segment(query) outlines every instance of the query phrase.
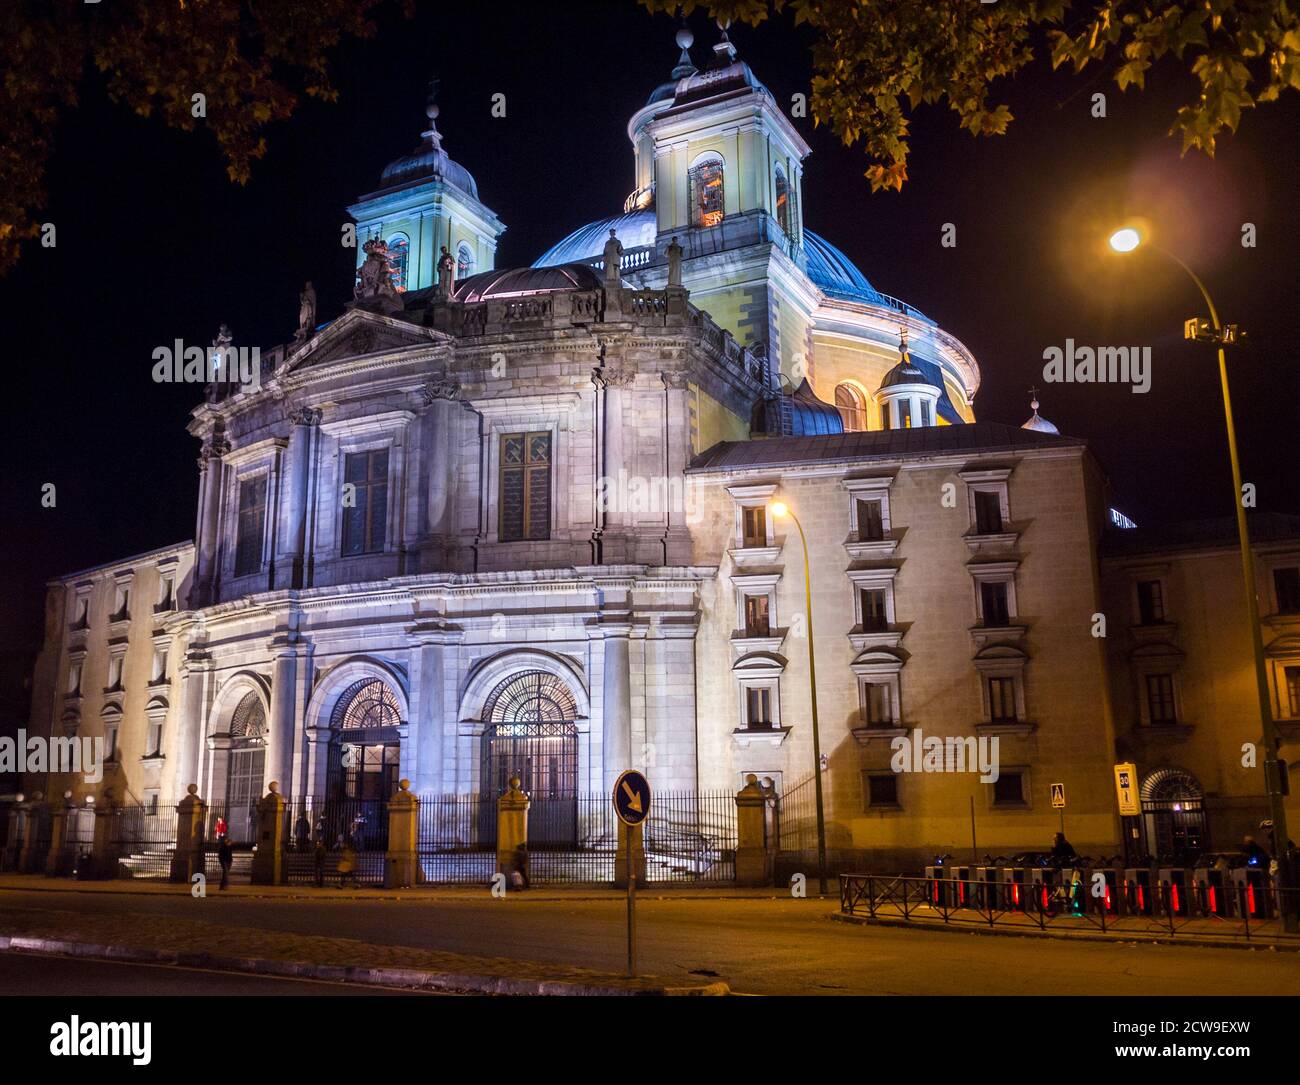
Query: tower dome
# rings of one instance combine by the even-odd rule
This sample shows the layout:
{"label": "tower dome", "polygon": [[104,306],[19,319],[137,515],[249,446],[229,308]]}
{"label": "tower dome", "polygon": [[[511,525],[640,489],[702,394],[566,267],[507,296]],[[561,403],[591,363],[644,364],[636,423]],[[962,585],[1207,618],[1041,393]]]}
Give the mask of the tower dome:
{"label": "tower dome", "polygon": [[1059,430],[1054,424],[1040,416],[1038,412],[1040,404],[1036,396],[1036,390],[1031,390],[1031,404],[1032,417],[1024,423],[1021,428],[1052,435],[1059,435]]}
{"label": "tower dome", "polygon": [[912,361],[908,349],[907,330],[904,326],[900,331],[900,361],[886,373],[873,397],[876,403],[881,407],[883,428],[888,429],[925,427],[937,424],[937,408],[943,389],[931,382],[927,374]]}

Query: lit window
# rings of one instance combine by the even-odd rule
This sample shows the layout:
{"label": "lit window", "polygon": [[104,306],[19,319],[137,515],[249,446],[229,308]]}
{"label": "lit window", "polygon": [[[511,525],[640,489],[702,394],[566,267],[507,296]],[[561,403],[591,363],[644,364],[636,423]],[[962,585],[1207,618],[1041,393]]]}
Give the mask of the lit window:
{"label": "lit window", "polygon": [[766,637],[770,635],[769,602],[769,595],[745,595],[744,602],[745,630],[747,635],[753,637]]}
{"label": "lit window", "polygon": [[1300,666],[1285,667],[1285,676],[1289,705],[1289,715],[1293,717],[1300,717]]}
{"label": "lit window", "polygon": [[783,169],[778,166],[775,172],[775,188],[776,218],[781,228],[787,235],[791,235],[791,214],[790,189]]}
{"label": "lit window", "polygon": [[387,241],[389,262],[392,269],[394,286],[400,290],[405,290],[407,283],[409,248],[409,240],[404,234],[396,234]]}
{"label": "lit window", "polygon": [[747,506],[742,510],[743,542],[743,547],[762,547],[767,545],[766,518],[766,511],[765,506]]}
{"label": "lit window", "polygon": [[846,433],[867,430],[867,418],[864,398],[859,390],[849,383],[842,383],[835,388],[835,404],[841,416]]}
{"label": "lit window", "polygon": [[474,257],[471,247],[463,241],[457,248],[457,265],[456,278],[458,282],[463,280],[473,274],[475,263]]}
{"label": "lit window", "polygon": [[689,171],[690,188],[694,222],[696,226],[711,227],[721,222],[725,213],[723,163],[717,156],[702,160]]}

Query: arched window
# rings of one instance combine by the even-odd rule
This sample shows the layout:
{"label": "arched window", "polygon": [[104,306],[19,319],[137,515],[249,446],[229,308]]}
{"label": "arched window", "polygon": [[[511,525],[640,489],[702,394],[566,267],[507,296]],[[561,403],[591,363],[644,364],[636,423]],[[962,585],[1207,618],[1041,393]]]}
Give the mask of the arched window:
{"label": "arched window", "polygon": [[475,263],[473,252],[468,243],[462,241],[457,248],[457,264],[456,279],[458,283],[473,274]]}
{"label": "arched window", "polygon": [[340,697],[331,716],[331,727],[335,729],[348,730],[395,727],[401,723],[400,705],[390,687],[380,678],[360,680],[352,684]]}
{"label": "arched window", "polygon": [[512,776],[519,776],[523,789],[535,800],[555,800],[562,805],[549,807],[547,834],[565,840],[575,831],[574,809],[569,809],[577,793],[577,702],[570,688],[560,679],[545,671],[530,671],[511,676],[500,683],[487,698],[483,714],[485,725],[482,747],[482,772],[484,789],[502,793]]}
{"label": "arched window", "polygon": [[775,172],[775,206],[776,218],[781,228],[788,236],[792,236],[791,223],[791,212],[792,208],[790,188],[784,171],[779,165]]}
{"label": "arched window", "polygon": [[231,739],[256,740],[264,738],[266,730],[265,710],[257,693],[249,692],[238,704],[232,717],[230,728]]}
{"label": "arched window", "polygon": [[1158,859],[1189,863],[1209,847],[1209,836],[1201,786],[1189,772],[1180,768],[1166,767],[1154,771],[1143,779],[1140,789],[1142,812],[1139,822],[1142,850]]}
{"label": "arched window", "polygon": [[835,404],[842,418],[845,432],[862,431],[868,429],[866,405],[865,400],[860,390],[850,383],[840,383],[835,390]]}
{"label": "arched window", "polygon": [[404,290],[407,285],[409,250],[409,238],[403,234],[396,234],[387,241],[389,262],[393,270],[393,281],[398,290]]}
{"label": "arched window", "polygon": [[237,704],[230,722],[230,746],[228,753],[224,817],[227,823],[226,832],[232,841],[239,844],[256,840],[257,804],[262,796],[265,771],[265,754],[266,716],[264,707],[258,693],[249,691]]}
{"label": "arched window", "polygon": [[725,212],[724,165],[722,159],[714,153],[699,157],[689,171],[690,194],[693,225],[710,227],[722,222]]}

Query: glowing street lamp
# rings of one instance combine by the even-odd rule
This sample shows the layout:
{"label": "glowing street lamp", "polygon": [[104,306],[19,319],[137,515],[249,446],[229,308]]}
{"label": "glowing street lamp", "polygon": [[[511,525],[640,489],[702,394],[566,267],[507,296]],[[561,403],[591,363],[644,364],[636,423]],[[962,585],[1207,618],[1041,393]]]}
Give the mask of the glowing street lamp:
{"label": "glowing street lamp", "polygon": [[813,739],[815,796],[817,824],[819,892],[824,896],[827,892],[825,826],[816,684],[811,587],[807,543],[800,521],[784,502],[776,501],[770,505],[771,512],[779,519],[789,518],[794,522],[800,537],[803,556],[806,610],[806,629],[808,644],[812,737]]}
{"label": "glowing street lamp", "polygon": [[[1297,928],[1296,904],[1288,898],[1294,893],[1284,802],[1286,764],[1278,759],[1278,737],[1272,711],[1260,621],[1254,565],[1242,496],[1243,492],[1224,346],[1239,342],[1243,336],[1235,325],[1223,325],[1207,288],[1191,268],[1178,257],[1158,246],[1152,245],[1154,249],[1181,267],[1198,287],[1209,312],[1209,325],[1199,317],[1185,322],[1185,338],[1216,344],[1234,492],[1234,503],[1244,582],[1248,624],[1252,641],[1256,682],[1265,751],[1265,784],[1274,830],[1274,848],[1278,864],[1279,886],[1293,893],[1281,893],[1279,903],[1286,930],[1293,933]],[[1143,241],[1138,231],[1130,227],[1116,230],[1108,240],[1112,249],[1121,254],[1135,251]]]}

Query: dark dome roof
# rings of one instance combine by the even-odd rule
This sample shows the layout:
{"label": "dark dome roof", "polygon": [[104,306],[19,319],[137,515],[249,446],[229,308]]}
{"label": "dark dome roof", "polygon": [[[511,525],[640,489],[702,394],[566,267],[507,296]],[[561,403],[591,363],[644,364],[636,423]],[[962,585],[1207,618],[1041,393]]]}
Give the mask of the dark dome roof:
{"label": "dark dome roof", "polygon": [[909,356],[904,358],[887,372],[880,385],[881,389],[902,385],[910,385],[923,384],[937,387],[931,379],[929,375],[916,365]]}
{"label": "dark dome roof", "polygon": [[773,436],[802,436],[840,434],[844,432],[842,416],[836,407],[819,399],[805,377],[793,392],[772,394],[760,403],[754,430]]}
{"label": "dark dome roof", "polygon": [[580,264],[567,264],[558,266],[499,269],[473,275],[458,284],[453,296],[457,301],[472,302],[495,297],[510,297],[550,292],[593,289],[601,288],[603,284],[601,276],[589,266]]}
{"label": "dark dome roof", "polygon": [[426,143],[418,147],[411,153],[394,160],[381,173],[381,188],[393,187],[420,179],[438,179],[461,190],[477,200],[478,194],[476,182],[467,169],[450,158],[445,151]]}

